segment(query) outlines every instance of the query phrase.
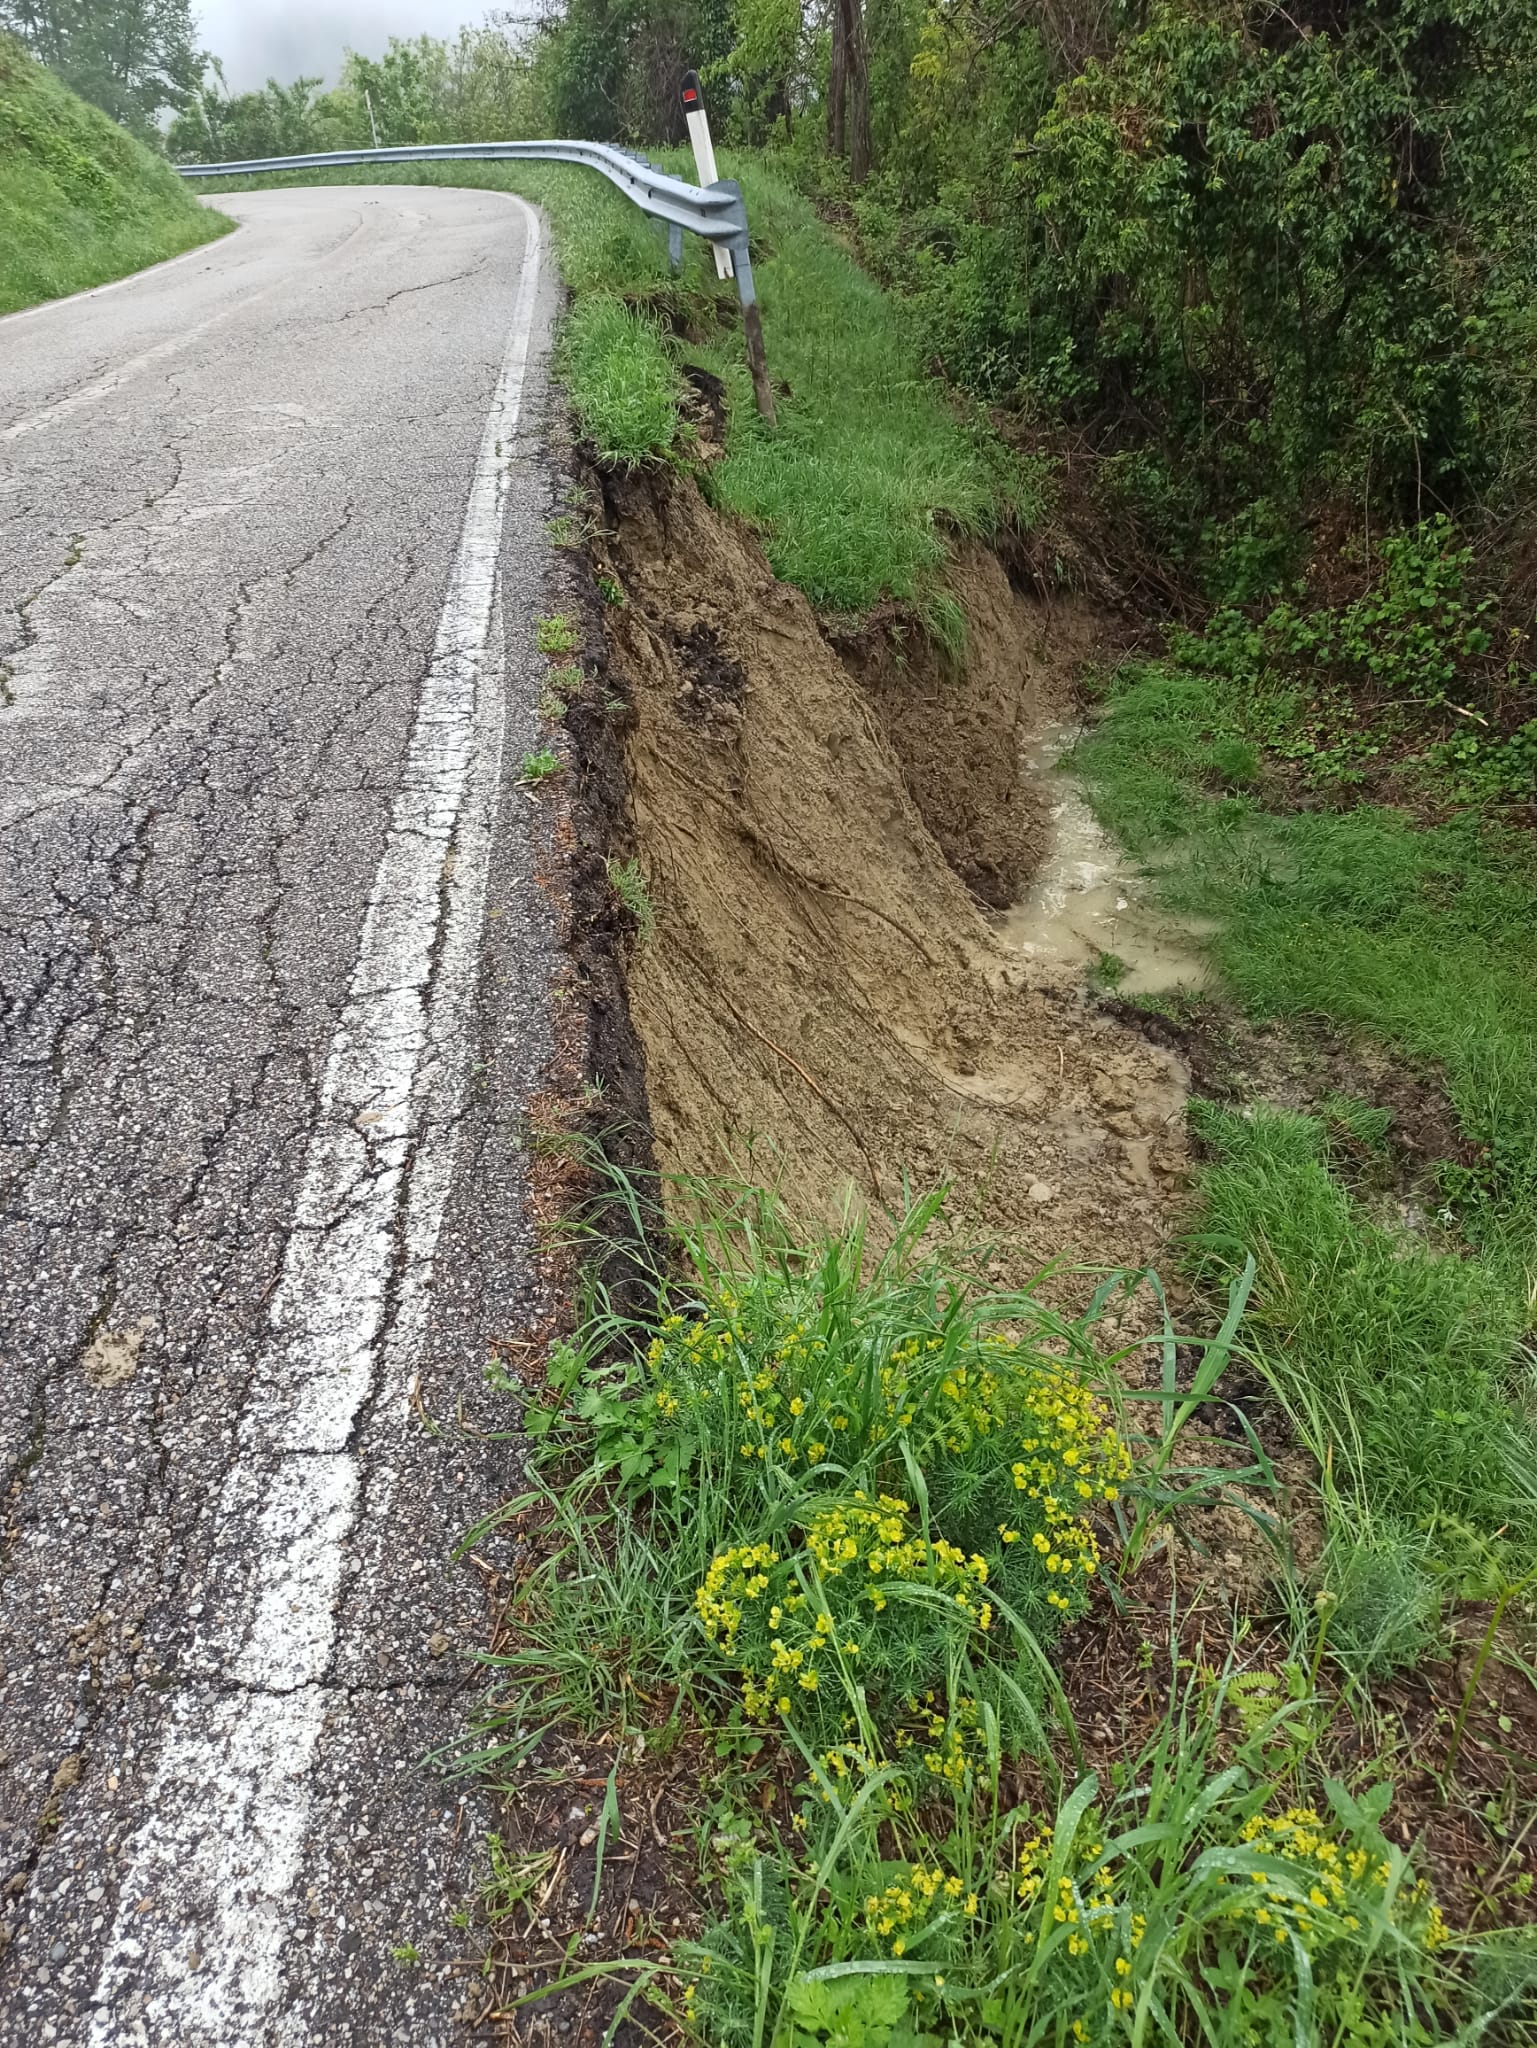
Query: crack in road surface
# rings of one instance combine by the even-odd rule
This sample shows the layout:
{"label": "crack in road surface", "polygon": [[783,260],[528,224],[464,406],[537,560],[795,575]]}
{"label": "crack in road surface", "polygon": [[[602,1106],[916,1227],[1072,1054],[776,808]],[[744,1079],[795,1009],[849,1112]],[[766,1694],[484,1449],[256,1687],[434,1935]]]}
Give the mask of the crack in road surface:
{"label": "crack in road surface", "polygon": [[[244,231],[191,267],[75,311],[91,375],[29,412],[29,391],[57,392],[68,350],[41,319],[0,340],[22,362],[7,439],[26,452],[0,507],[0,964],[0,1452],[11,1468],[0,1570],[0,1871],[12,1938],[0,1957],[0,2040],[115,2048],[245,2048],[268,2043],[449,2042],[461,1992],[449,1914],[472,1886],[479,1815],[422,1762],[457,1734],[445,1640],[476,1648],[479,1595],[446,1561],[453,1539],[508,1483],[475,1417],[488,1343],[515,1326],[534,1289],[517,1116],[547,1053],[550,933],[502,754],[534,735],[532,641],[550,491],[533,425],[549,316],[537,216],[507,195],[349,189],[238,200]],[[299,439],[271,464],[258,521],[231,490],[278,404]],[[398,316],[387,335],[336,343],[337,309],[364,308],[384,281]],[[95,400],[119,393],[112,463],[92,443]],[[409,1410],[464,1413],[468,1429],[424,1431]],[[447,417],[424,429],[415,403],[428,382]],[[176,353],[176,387],[138,374]],[[405,1941],[426,1958],[414,1973],[390,1960]]]}

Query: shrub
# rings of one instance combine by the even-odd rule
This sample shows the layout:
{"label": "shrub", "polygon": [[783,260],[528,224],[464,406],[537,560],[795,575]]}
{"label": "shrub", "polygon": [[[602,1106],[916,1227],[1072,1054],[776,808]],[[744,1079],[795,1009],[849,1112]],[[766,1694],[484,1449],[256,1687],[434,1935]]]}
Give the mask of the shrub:
{"label": "shrub", "polygon": [[988,1744],[1014,1752],[1041,1741],[1036,1701],[1052,1684],[1039,1647],[1085,1608],[1100,1549],[1095,1520],[1115,1501],[1131,1457],[1092,1381],[1100,1369],[1087,1327],[1056,1315],[1029,1294],[1003,1294],[973,1281],[962,1262],[924,1244],[940,1210],[936,1197],[911,1209],[888,1252],[872,1257],[858,1222],[797,1249],[773,1207],[692,1234],[685,1278],[657,1283],[658,1318],[646,1336],[627,1321],[592,1319],[566,1369],[571,1409],[534,1417],[546,1461],[560,1461],[568,1502],[599,1486],[620,1492],[626,1518],[666,1536],[669,1576],[693,1620],[687,1654],[697,1680],[734,1692],[750,1722],[777,1729],[834,1780],[898,1766],[905,1776],[964,1778]]}
{"label": "shrub", "polygon": [[1352,701],[1396,699],[1431,711],[1473,697],[1487,704],[1531,703],[1537,678],[1526,659],[1529,636],[1523,631],[1496,636],[1501,601],[1448,519],[1440,515],[1382,540],[1371,561],[1371,581],[1360,594],[1342,605],[1279,603],[1257,620],[1229,607],[1216,612],[1203,635],[1177,634],[1174,649],[1183,667],[1221,677],[1247,694],[1296,682],[1312,697],[1331,680],[1352,691]]}
{"label": "shrub", "polygon": [[[1425,505],[1511,507],[1530,468],[1533,402],[1531,317],[1537,203],[1526,85],[1537,50],[1537,18],[1525,0],[1307,0],[1286,10],[1251,0],[1162,0],[1149,7],[988,12],[927,11],[907,81],[886,76],[882,168],[856,203],[865,246],[880,272],[914,299],[926,339],[953,378],[984,395],[1087,429],[1110,460],[1104,482],[1151,536],[1184,556],[1244,556],[1234,598],[1255,594],[1301,560],[1294,519],[1326,497],[1351,497],[1374,531],[1420,516]],[[1052,51],[1066,20],[1083,33]]]}
{"label": "shrub", "polygon": [[1295,21],[1234,0],[1155,6],[1138,29],[1064,85],[1019,175],[1045,227],[1035,274],[1034,382],[1046,396],[1079,408],[1117,397],[1159,424],[1181,452],[1167,470],[1200,477],[1202,514],[1270,493],[1299,500],[1327,484],[1370,494],[1388,516],[1413,516],[1428,485],[1445,500],[1489,487],[1506,457],[1505,430],[1529,413],[1529,332],[1518,307],[1530,289],[1530,233],[1507,225],[1533,218],[1533,185],[1521,80],[1532,51],[1533,17],[1521,0],[1395,0],[1364,9],[1303,8]]}

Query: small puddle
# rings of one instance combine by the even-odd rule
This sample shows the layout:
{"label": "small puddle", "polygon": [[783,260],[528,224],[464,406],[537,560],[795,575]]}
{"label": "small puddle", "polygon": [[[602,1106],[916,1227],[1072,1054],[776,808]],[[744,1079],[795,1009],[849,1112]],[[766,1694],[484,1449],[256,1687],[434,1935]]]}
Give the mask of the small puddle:
{"label": "small puddle", "polygon": [[1127,994],[1205,986],[1212,974],[1197,942],[1218,929],[1212,920],[1175,917],[1155,903],[1152,884],[1098,824],[1077,783],[1057,765],[1081,736],[1082,728],[1073,722],[1053,721],[1036,728],[1023,742],[1023,759],[1038,787],[1048,795],[1050,838],[1047,852],[1026,896],[992,921],[1004,946],[1032,960],[1086,969],[1108,954],[1125,964],[1116,986]]}

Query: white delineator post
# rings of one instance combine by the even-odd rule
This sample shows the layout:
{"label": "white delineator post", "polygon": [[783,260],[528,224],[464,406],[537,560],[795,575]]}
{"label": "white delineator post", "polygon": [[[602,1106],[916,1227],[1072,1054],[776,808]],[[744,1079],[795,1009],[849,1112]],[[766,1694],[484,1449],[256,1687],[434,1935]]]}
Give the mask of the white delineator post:
{"label": "white delineator post", "polygon": [[[697,73],[691,70],[685,74],[681,90],[688,131],[695,158],[698,180],[700,186],[711,186],[718,182],[718,173],[710,130]],[[713,247],[717,277],[724,280],[733,276],[733,266],[730,251],[717,242]]]}
{"label": "white delineator post", "polygon": [[[718,279],[736,278],[742,308],[745,345],[758,414],[772,427],[776,421],[776,408],[764,348],[761,320],[752,275],[745,212],[730,249],[719,241],[712,242]],[[681,96],[701,187],[718,187],[732,193],[740,206],[740,185],[719,179],[698,74],[691,70],[684,75]]]}

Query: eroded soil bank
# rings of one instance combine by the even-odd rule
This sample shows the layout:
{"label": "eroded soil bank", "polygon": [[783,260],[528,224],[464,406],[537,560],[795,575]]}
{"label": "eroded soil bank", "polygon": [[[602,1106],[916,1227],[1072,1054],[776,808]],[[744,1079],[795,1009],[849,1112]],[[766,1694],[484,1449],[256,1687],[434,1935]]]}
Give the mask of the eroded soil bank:
{"label": "eroded soil bank", "polygon": [[983,549],[962,552],[952,585],[967,624],[965,657],[946,660],[898,617],[872,622],[857,638],[829,639],[800,592],[776,582],[753,539],[710,508],[690,479],[642,472],[589,478],[603,506],[597,566],[625,595],[606,615],[610,664],[633,708],[625,748],[628,844],[614,851],[639,859],[655,914],[654,932],[631,947],[628,1004],[643,1047],[658,1162],[672,1173],[740,1173],[779,1187],[800,1214],[837,1212],[852,1192],[892,1203],[903,1183],[954,1182],[958,1217],[980,1233],[1008,1238],[1031,1263],[1143,1264],[1160,1253],[1186,1172],[1183,1062],[1098,1005],[1076,960],[1028,957],[988,905],[1015,902],[1050,844],[1052,794],[1033,782],[1025,739],[1065,704],[1069,676],[1091,642],[1093,619],[1022,595]]}

